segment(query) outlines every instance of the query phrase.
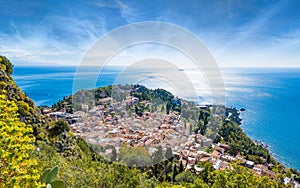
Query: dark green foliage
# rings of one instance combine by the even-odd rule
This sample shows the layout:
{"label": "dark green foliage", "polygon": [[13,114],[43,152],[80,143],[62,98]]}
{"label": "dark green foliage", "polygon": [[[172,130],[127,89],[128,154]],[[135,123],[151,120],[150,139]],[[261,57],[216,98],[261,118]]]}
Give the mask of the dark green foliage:
{"label": "dark green foliage", "polygon": [[[95,107],[95,90],[93,89],[89,90],[81,90],[77,92],[72,96],[72,100],[73,110],[76,111],[82,110],[82,105],[88,105],[89,109],[91,109],[94,105]],[[59,106],[60,104],[64,105],[62,103],[58,103],[58,107],[60,110],[62,107],[63,106]]]}
{"label": "dark green foliage", "polygon": [[50,186],[51,184],[51,188],[63,188],[64,186],[64,182],[56,180],[56,181],[51,182]]}
{"label": "dark green foliage", "polygon": [[6,74],[10,76],[13,72],[13,65],[5,56],[1,56],[0,54],[0,64],[5,66],[3,67],[5,70]]}
{"label": "dark green foliage", "polygon": [[257,164],[265,164],[263,163],[267,160],[263,160],[261,157],[254,155],[248,154],[246,157],[246,159],[254,162]]}
{"label": "dark green foliage", "polygon": [[147,166],[151,163],[151,159],[150,155],[146,149],[142,147],[133,147],[122,144],[120,148],[119,161],[121,161],[128,165],[129,166],[133,166],[142,167]]}
{"label": "dark green foliage", "polygon": [[173,167],[172,162],[170,162],[166,160],[167,161],[164,161],[165,170],[164,168],[165,177],[165,181],[171,182],[172,178],[171,180],[171,176],[169,176],[170,172],[171,174],[173,170]]}
{"label": "dark green foliage", "polygon": [[77,140],[77,144],[83,152],[89,154],[91,152],[90,147],[87,142],[83,139],[82,138],[78,138]]}
{"label": "dark green foliage", "polygon": [[189,171],[185,171],[183,172],[182,172],[175,177],[176,182],[182,182],[193,183],[196,177],[195,174]]}
{"label": "dark green foliage", "polygon": [[50,172],[48,175],[46,183],[48,184],[52,182],[53,182],[56,177],[58,173],[58,168],[56,165]]}
{"label": "dark green foliage", "polygon": [[133,88],[133,90],[131,94],[133,96],[139,98],[140,101],[146,100],[150,100],[152,97],[152,95],[151,90],[143,86],[139,85],[134,85]]}
{"label": "dark green foliage", "polygon": [[30,108],[28,104],[29,103],[27,103],[23,101],[17,101],[17,104],[20,114],[24,116],[29,116],[30,114]]}
{"label": "dark green foliage", "polygon": [[171,148],[167,148],[166,152],[165,153],[165,158],[171,161],[173,157],[172,149]]}
{"label": "dark green foliage", "polygon": [[164,157],[163,151],[161,146],[160,145],[156,148],[158,149],[154,152],[152,158],[153,156],[153,163],[155,164],[159,163],[163,161]]}
{"label": "dark green foliage", "polygon": [[58,119],[60,120],[55,121],[53,127],[52,126],[49,130],[49,136],[51,137],[59,135],[64,132],[66,132],[70,131],[70,127],[68,123],[69,122],[65,122],[67,121],[63,119]]}
{"label": "dark green foliage", "polygon": [[40,182],[43,183],[47,183],[47,180],[49,175],[51,171],[51,169],[46,169],[40,179]]}
{"label": "dark green foliage", "polygon": [[197,126],[194,130],[195,133],[199,133],[203,135],[205,135],[207,130],[207,126],[210,118],[210,115],[209,111],[200,109],[198,122]]}
{"label": "dark green foliage", "polygon": [[110,159],[112,161],[116,161],[117,157],[117,153],[115,147],[113,147],[112,152]]}
{"label": "dark green foliage", "polygon": [[[56,149],[52,146],[43,142],[38,142],[38,146],[40,149],[40,153],[38,158],[40,166],[40,171],[44,171],[46,169],[50,166],[56,165],[60,166],[59,179],[65,182],[65,187],[81,187],[85,186],[96,187],[127,187],[129,188],[138,186],[140,183],[140,176],[142,176],[136,168],[129,169],[128,167],[113,163],[109,165],[109,162],[102,160],[93,160],[95,159],[90,152],[85,152],[81,150],[78,146],[74,145],[77,155],[63,156],[56,152]],[[69,139],[75,139],[74,137]]]}
{"label": "dark green foliage", "polygon": [[41,177],[40,181],[42,184],[46,184],[46,187],[49,188],[47,187],[56,188],[60,188],[64,187],[64,182],[60,181],[61,180],[56,180],[58,173],[58,166],[53,167],[55,168],[50,169],[46,169],[42,176]]}
{"label": "dark green foliage", "polygon": [[230,118],[230,122],[231,121],[239,125],[241,124],[241,119],[239,117],[239,111],[237,109],[233,108],[227,108],[225,114],[225,115],[227,118],[230,112],[232,115],[233,116],[230,116],[229,120]]}
{"label": "dark green foliage", "polygon": [[113,87],[114,86],[110,85],[105,87],[100,87],[95,90],[95,98],[98,99],[106,98],[107,97],[111,97],[113,89]]}
{"label": "dark green foliage", "polygon": [[[180,105],[181,104],[179,98],[176,103],[173,103],[172,100],[174,97],[171,93],[163,89],[158,89],[152,90],[140,85],[130,85],[120,86],[122,85],[115,86],[109,85],[111,86],[102,87],[96,88],[98,89],[82,90],[77,92],[71,96],[65,97],[61,100],[51,106],[53,111],[58,111],[62,109],[66,109],[66,112],[71,113],[75,110],[82,110],[82,104],[87,104],[89,107],[89,109],[95,105],[100,104],[99,100],[104,98],[111,97],[115,100],[120,101],[124,100],[126,97],[125,93],[122,93],[118,90],[131,91],[126,94],[136,97],[141,101],[145,100],[153,103],[151,107],[141,103],[135,104],[133,110],[138,116],[142,116],[145,111],[150,112],[150,111],[158,108],[158,106],[162,105],[161,111],[169,114],[172,110],[180,113],[181,108]],[[130,111],[130,106],[126,103],[126,111]],[[75,100],[76,104],[73,104]]]}
{"label": "dark green foliage", "polygon": [[[174,97],[175,96],[171,93],[163,89],[156,89],[152,90],[140,85],[135,85],[133,86],[133,90],[131,93],[132,96],[139,98],[140,101],[145,100],[151,101],[155,104],[159,103],[159,101],[166,104],[166,112],[168,115],[170,111],[173,110],[180,112],[180,102],[177,104],[172,104],[172,100]],[[162,109],[163,112],[165,110],[163,109]],[[163,107],[164,108],[164,104]]]}
{"label": "dark green foliage", "polygon": [[199,173],[199,174],[205,182],[208,182],[209,180],[209,174],[214,171],[214,167],[213,167],[212,163],[208,162],[201,162],[196,165],[199,167],[204,169]]}
{"label": "dark green foliage", "polygon": [[142,105],[136,105],[135,108],[135,112],[138,116],[142,116],[142,115],[144,111],[144,106]]}
{"label": "dark green foliage", "polygon": [[177,168],[176,164],[173,165],[172,178],[172,182],[175,182],[176,181],[175,178],[178,174]]}
{"label": "dark green foliage", "polygon": [[189,122],[191,121],[189,120],[196,121],[198,120],[199,108],[197,108],[195,104],[193,102],[183,101],[185,102],[181,102],[181,113],[180,111],[181,115],[181,118],[186,121]]}
{"label": "dark green foliage", "polygon": [[282,183],[263,176],[261,177],[256,176],[251,170],[241,166],[237,165],[232,165],[232,168],[230,169],[223,170],[219,171],[217,170],[212,172],[210,176],[209,177],[209,184],[213,187],[253,187],[257,188],[264,187],[285,187]]}
{"label": "dark green foliage", "polygon": [[180,161],[179,172],[180,173],[184,171],[184,167],[182,161]]}
{"label": "dark green foliage", "polygon": [[271,162],[275,162],[275,161],[271,159],[269,152],[264,146],[258,143],[254,143],[243,131],[239,125],[235,122],[229,121],[224,123],[219,132],[219,136],[215,139],[215,143],[221,141],[219,137],[222,137],[224,142],[229,143],[230,148],[231,148],[229,152],[231,155],[235,155],[239,153],[244,156],[246,156],[249,160],[253,160],[257,163],[263,163],[263,161],[258,157],[262,157],[265,159],[267,159],[269,155],[269,161]]}
{"label": "dark green foliage", "polygon": [[172,105],[168,102],[166,106],[166,113],[169,114],[172,106],[170,106]]}
{"label": "dark green foliage", "polygon": [[160,89],[155,89],[153,92],[153,97],[151,98],[159,98],[163,101],[167,102],[171,102],[171,100],[175,97],[172,95],[173,94],[163,89],[158,88]]}

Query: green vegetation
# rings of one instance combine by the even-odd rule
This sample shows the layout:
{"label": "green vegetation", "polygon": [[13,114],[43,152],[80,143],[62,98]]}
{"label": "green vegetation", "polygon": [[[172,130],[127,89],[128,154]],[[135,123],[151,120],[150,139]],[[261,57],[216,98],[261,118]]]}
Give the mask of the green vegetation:
{"label": "green vegetation", "polygon": [[59,180],[55,180],[57,176],[58,172],[58,166],[56,166],[52,169],[46,169],[42,176],[41,175],[40,181],[42,184],[46,184],[46,187],[49,188],[63,188],[64,186],[64,182],[63,182]]}
{"label": "green vegetation", "polygon": [[136,167],[142,166],[146,166],[150,164],[151,162],[151,158],[147,150],[143,147],[136,147],[128,146],[124,144],[122,144],[120,148],[120,152],[119,161],[121,161],[125,163],[126,165],[131,166],[138,166]]}
{"label": "green vegetation", "polygon": [[267,187],[286,187],[282,183],[263,176],[262,177],[258,177],[250,170],[246,168],[236,164],[232,164],[231,168],[224,170],[214,170],[210,163],[200,163],[197,165],[205,168],[199,173],[201,174],[196,174],[190,171],[184,171],[177,175],[175,179],[176,183],[164,182],[157,187],[186,187],[195,188],[202,187],[207,188],[214,187],[212,188],[227,187],[252,187],[256,188]]}
{"label": "green vegetation", "polygon": [[39,173],[37,170],[37,159],[30,156],[35,148],[32,144],[34,142],[35,138],[31,136],[32,130],[28,125],[19,121],[17,111],[17,107],[15,103],[11,101],[7,101],[5,95],[0,95],[0,158],[0,187],[13,187],[11,186],[20,187],[25,187],[36,186],[38,185],[37,181],[39,177]]}
{"label": "green vegetation", "polygon": [[263,176],[261,177],[257,177],[253,172],[246,168],[238,165],[232,165],[233,168],[220,171],[213,171],[208,178],[209,184],[212,187],[240,187],[241,185],[244,187],[255,187],[259,188],[264,187],[284,187],[284,185],[277,181]]}
{"label": "green vegetation", "polygon": [[269,152],[262,144],[254,143],[243,131],[240,126],[236,122],[232,121],[228,121],[224,123],[219,132],[219,136],[215,139],[215,142],[224,142],[229,144],[230,148],[231,148],[229,152],[231,155],[235,155],[239,154],[246,157],[246,159],[251,160],[258,164],[262,164],[265,162],[276,164],[277,163],[275,159],[271,157]]}
{"label": "green vegetation", "polygon": [[53,123],[54,125],[48,129],[49,136],[52,137],[62,134],[64,132],[66,132],[70,131],[70,127],[67,121],[66,123],[66,120],[60,119],[58,120]]}
{"label": "green vegetation", "polygon": [[[110,86],[95,88],[97,89],[85,90],[81,90],[75,93],[74,95],[65,97],[63,100],[60,100],[52,106],[52,111],[58,111],[65,108],[68,113],[72,113],[74,108],[76,110],[81,110],[81,104],[86,104],[90,107],[94,106],[99,104],[99,100],[108,97],[112,97],[116,100],[121,101],[125,99],[129,95],[137,98],[141,101],[147,100],[153,104],[151,109],[143,104],[140,103],[134,107],[134,112],[140,115],[145,111],[150,111],[159,108],[164,112],[168,114],[171,110],[174,111],[180,112],[180,100],[173,102],[174,95],[167,91],[163,89],[156,89],[152,90],[140,85],[136,85],[114,86],[110,85]],[[119,92],[120,89],[130,92],[128,95]],[[73,105],[73,100],[77,102]]]}
{"label": "green vegetation", "polygon": [[45,128],[48,124],[49,120],[42,115],[39,108],[35,106],[34,102],[18,87],[11,76],[13,72],[13,66],[11,62],[5,57],[0,55],[0,94],[4,95],[7,98],[5,99],[14,102],[17,106],[18,107],[17,112],[21,121],[32,127],[34,136],[39,140],[39,139],[44,139],[40,137],[44,134]]}
{"label": "green vegetation", "polygon": [[5,71],[9,77],[13,72],[13,65],[6,57],[2,56],[0,56],[0,59],[1,69]]}

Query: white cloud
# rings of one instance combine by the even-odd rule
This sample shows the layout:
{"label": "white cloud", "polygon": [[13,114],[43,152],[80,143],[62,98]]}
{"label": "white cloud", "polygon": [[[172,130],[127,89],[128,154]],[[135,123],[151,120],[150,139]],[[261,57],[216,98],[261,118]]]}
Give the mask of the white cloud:
{"label": "white cloud", "polygon": [[120,0],[116,0],[116,2],[118,6],[118,8],[120,12],[121,17],[128,23],[132,23],[138,21],[138,18],[142,18],[139,16],[139,12],[132,7],[134,6],[131,6]]}
{"label": "white cloud", "polygon": [[102,34],[106,32],[106,21],[100,17],[93,19],[81,19],[74,15],[70,14],[67,16],[50,15],[43,18],[43,25],[36,23],[34,25],[30,25],[30,31],[24,30],[25,24],[18,25],[12,22],[10,23],[10,27],[13,33],[7,34],[0,31],[0,54],[6,56],[16,64],[24,65],[28,64],[33,65],[74,65],[79,64],[81,57],[86,51]]}
{"label": "white cloud", "polygon": [[227,66],[236,67],[296,67],[300,67],[300,55],[299,51],[300,47],[300,30],[295,30],[295,31],[275,37],[262,41],[255,41],[255,43],[248,42],[243,44],[240,44],[234,47],[229,48],[223,53],[216,54],[216,58],[220,65],[224,67],[229,67]]}
{"label": "white cloud", "polygon": [[116,1],[99,1],[95,0],[94,2],[93,0],[93,4],[97,6],[97,7],[104,8],[108,8],[117,9],[118,7],[118,5],[114,2]]}

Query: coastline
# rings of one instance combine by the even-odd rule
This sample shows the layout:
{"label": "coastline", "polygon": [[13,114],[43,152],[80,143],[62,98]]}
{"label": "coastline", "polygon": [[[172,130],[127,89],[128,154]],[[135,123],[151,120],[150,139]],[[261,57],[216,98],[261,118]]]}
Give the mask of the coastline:
{"label": "coastline", "polygon": [[[242,69],[235,69],[231,70],[224,73],[225,82],[227,90],[227,104],[240,108],[246,108],[246,112],[241,113],[243,121],[241,126],[245,133],[252,139],[261,141],[268,144],[273,156],[282,163],[293,168],[300,169],[299,165],[296,158],[290,158],[293,156],[298,156],[298,154],[292,152],[297,150],[291,150],[293,147],[288,140],[277,138],[277,132],[284,136],[286,134],[281,130],[273,129],[274,126],[274,122],[264,122],[269,120],[273,115],[268,115],[269,111],[264,107],[270,105],[270,109],[274,106],[271,102],[278,99],[274,99],[273,94],[276,94],[277,90],[269,91],[263,88],[266,84],[266,88],[269,88],[269,83],[265,81],[264,77],[262,77],[268,69],[263,69],[256,80],[256,73],[259,70],[253,69]],[[37,101],[42,101],[46,97],[49,99],[54,98],[48,102],[49,106],[53,104],[51,101],[55,102],[60,99],[72,93],[68,86],[72,86],[71,76],[64,76],[64,71],[61,72],[57,78],[62,82],[62,86],[58,85],[52,87],[53,79],[56,74],[51,75],[45,73],[42,80],[39,78],[32,79],[29,84],[22,76],[24,74],[30,75],[37,71],[32,67],[32,71],[27,73],[17,68],[12,76],[19,76],[15,80],[31,98]],[[270,79],[277,84],[277,77],[289,69],[279,69],[275,70],[281,74],[276,74]],[[288,144],[288,150],[279,142],[283,142]],[[293,79],[298,77],[289,74],[287,74],[287,77]],[[293,155],[285,156],[286,151],[289,153],[293,153]],[[34,87],[29,85],[33,83],[38,85]],[[107,79],[113,79],[114,75],[113,74]],[[265,93],[269,93],[269,95],[260,94],[260,92]],[[271,100],[270,103],[265,103],[266,100]],[[262,128],[263,133],[257,132]],[[252,93],[258,94],[260,96],[252,95]],[[272,133],[268,133],[268,130],[272,130]],[[289,103],[283,105],[288,107]],[[275,140],[269,139],[273,136]],[[266,126],[271,123],[273,126]],[[291,123],[288,127],[293,127]],[[270,74],[266,73],[268,78]],[[239,81],[245,81],[241,84]],[[298,140],[293,139],[295,143]],[[285,74],[281,77],[285,78]],[[271,114],[275,114],[275,112],[271,112]],[[299,73],[294,70],[291,71]],[[260,85],[257,88],[256,85]]]}

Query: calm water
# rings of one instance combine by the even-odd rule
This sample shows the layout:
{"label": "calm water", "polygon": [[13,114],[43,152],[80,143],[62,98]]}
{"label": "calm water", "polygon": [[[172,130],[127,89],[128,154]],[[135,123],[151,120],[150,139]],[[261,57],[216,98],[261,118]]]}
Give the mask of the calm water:
{"label": "calm water", "polygon": [[225,79],[227,94],[227,103],[237,107],[243,107],[247,109],[241,116],[243,120],[242,127],[249,137],[262,141],[271,147],[270,149],[274,156],[281,162],[288,166],[300,170],[300,140],[300,69],[255,69],[247,70],[237,69],[235,70],[225,70],[226,74],[224,75]]}
{"label": "calm water", "polygon": [[[300,141],[300,69],[224,69],[223,73],[226,89],[226,103],[237,108],[246,108],[246,111],[242,113],[242,127],[246,133],[253,139],[260,140],[269,146],[272,153],[279,161],[290,167],[300,169]],[[35,101],[37,105],[51,105],[58,100],[68,95],[72,94],[72,86],[76,68],[74,67],[15,67],[15,71],[13,76],[17,84]],[[97,82],[97,86],[102,86],[112,84],[119,71],[111,69],[106,71]],[[89,80],[89,74],[79,76],[83,80]]]}

